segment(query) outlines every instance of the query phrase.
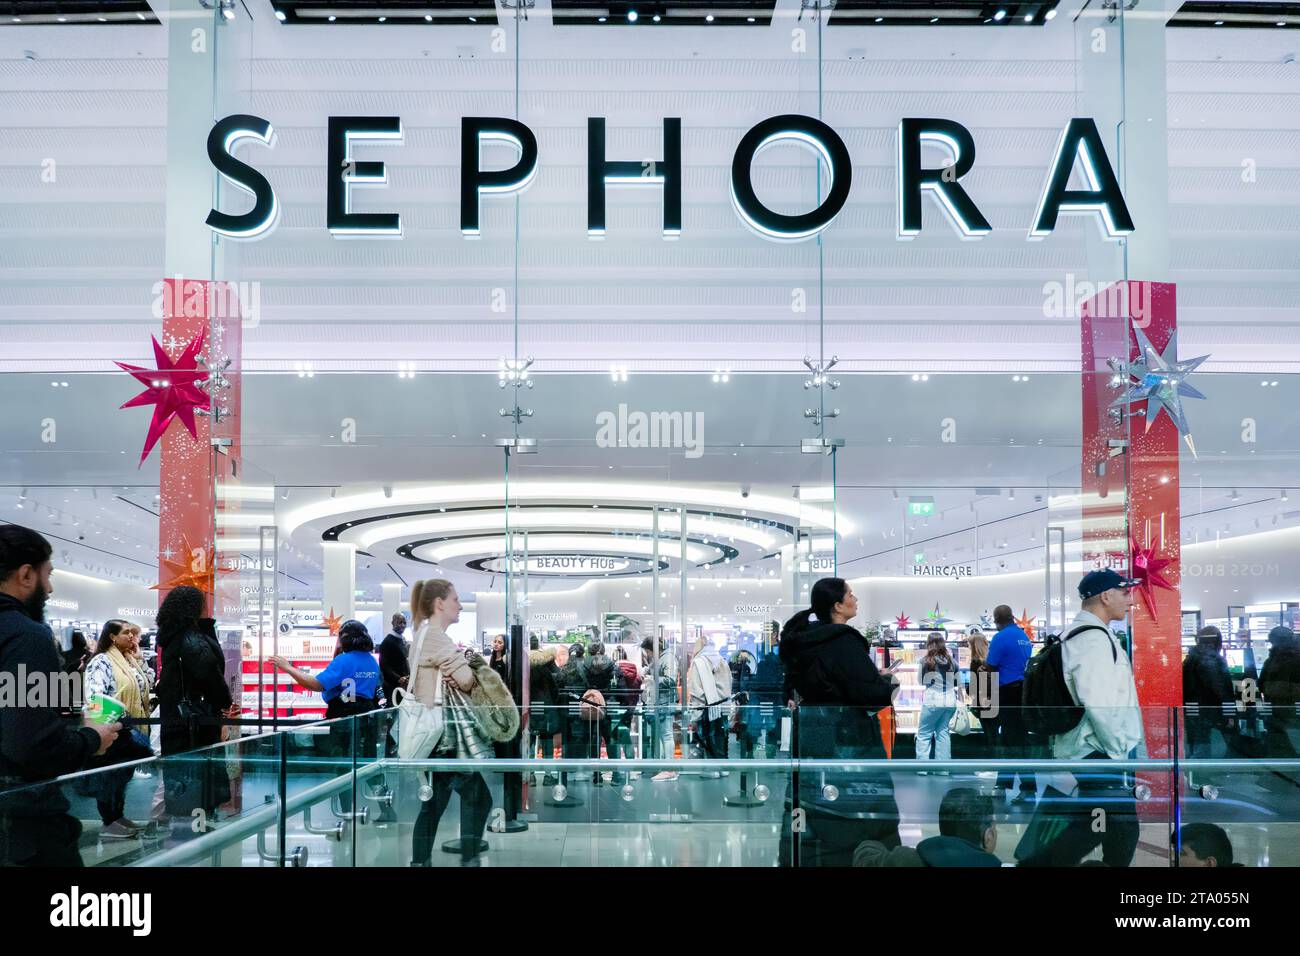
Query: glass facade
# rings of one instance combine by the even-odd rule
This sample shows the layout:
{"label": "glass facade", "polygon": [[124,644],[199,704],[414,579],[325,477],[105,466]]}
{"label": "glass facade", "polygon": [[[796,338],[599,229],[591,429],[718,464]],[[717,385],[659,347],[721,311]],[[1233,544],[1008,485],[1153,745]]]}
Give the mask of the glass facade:
{"label": "glass facade", "polygon": [[[486,826],[486,852],[450,847],[488,865],[858,866],[940,835],[946,793],[990,799],[1001,863],[1188,865],[1179,834],[1190,823],[1214,824],[1247,865],[1294,865],[1300,647],[1291,633],[1300,603],[1293,490],[1300,431],[1294,407],[1297,172],[1294,16],[1141,5],[821,2],[380,4],[175,0],[71,15],[56,2],[0,14],[7,185],[0,189],[0,448],[0,514],[51,542],[54,590],[44,615],[64,651],[118,617],[143,625],[148,645],[160,596],[186,584],[204,591],[233,704],[215,745],[65,780],[85,864],[363,866],[458,861],[429,848]],[[338,716],[312,681],[331,664],[341,621],[361,620],[377,645],[424,579],[449,579],[463,607],[446,635],[488,656],[498,638],[522,727],[484,751],[400,759],[389,742],[395,711]],[[1043,734],[1017,733],[1021,686],[980,665],[1008,610],[1039,652],[1075,627],[1083,575],[1108,568],[1134,580],[1131,610],[1106,622],[1131,663],[1133,700],[1087,704],[1100,725],[1134,723],[1141,740],[1091,748],[1111,759],[1098,774]],[[856,689],[817,700],[782,666],[781,633],[826,577],[847,581],[872,672],[890,670],[898,690],[869,708]],[[224,824],[105,839],[99,791],[125,787],[125,817],[156,818],[169,773],[224,798],[199,807]],[[973,727],[926,683],[926,641],[942,634],[966,694],[1016,688]],[[1098,804],[1127,836],[1069,842]],[[46,801],[50,784],[25,781],[3,799]]]}

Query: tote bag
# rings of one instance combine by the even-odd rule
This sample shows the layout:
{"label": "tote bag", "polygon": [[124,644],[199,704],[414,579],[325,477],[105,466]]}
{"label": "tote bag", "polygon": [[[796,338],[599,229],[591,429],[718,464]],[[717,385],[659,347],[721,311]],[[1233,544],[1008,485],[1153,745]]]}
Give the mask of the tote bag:
{"label": "tote bag", "polygon": [[428,624],[422,626],[415,648],[413,659],[415,663],[407,689],[398,688],[393,695],[397,705],[398,717],[393,732],[399,759],[421,759],[427,757],[441,741],[445,730],[445,718],[443,704],[443,681],[436,680],[433,706],[425,706],[413,693],[414,685],[419,673],[419,656]]}

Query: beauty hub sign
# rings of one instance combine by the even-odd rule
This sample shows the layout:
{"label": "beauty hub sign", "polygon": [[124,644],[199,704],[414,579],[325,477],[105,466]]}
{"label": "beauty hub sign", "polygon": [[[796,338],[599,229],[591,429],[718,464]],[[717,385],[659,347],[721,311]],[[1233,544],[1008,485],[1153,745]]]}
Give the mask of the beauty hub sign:
{"label": "beauty hub sign", "polygon": [[[783,114],[760,121],[741,138],[732,157],[730,199],[740,221],[766,239],[796,242],[816,237],[832,223],[848,201],[852,176],[851,156],[842,138],[826,123],[804,114]],[[904,241],[921,235],[923,197],[929,192],[952,226],[966,239],[980,239],[993,229],[962,182],[977,160],[972,133],[956,121],[935,118],[903,118],[897,135],[897,236]],[[1120,239],[1135,229],[1094,120],[1073,117],[1062,132],[1026,234],[1031,241],[1051,235],[1062,213],[1093,217],[1107,239]],[[326,227],[337,238],[402,238],[401,212],[359,212],[351,208],[355,186],[383,186],[387,180],[385,162],[353,156],[358,145],[401,144],[403,134],[400,116],[334,116],[328,117]],[[540,161],[536,136],[526,124],[512,118],[479,116],[461,119],[460,182],[460,230],[467,239],[479,237],[482,203],[524,192],[536,177]],[[596,239],[606,234],[606,186],[613,184],[653,188],[662,191],[662,229],[665,239],[682,235],[682,127],[680,117],[663,119],[663,159],[654,161],[611,159],[605,153],[605,117],[589,117],[587,132],[587,234]],[[268,120],[251,114],[235,114],[219,120],[209,134],[206,153],[221,177],[253,196],[253,207],[245,212],[212,209],[205,222],[214,232],[233,239],[252,240],[268,237],[278,221],[280,206],[271,182],[257,168],[232,154],[237,145],[249,139],[273,149],[276,133]],[[814,209],[790,214],[772,211],[756,196],[751,166],[758,153],[779,143],[797,144],[813,152],[825,167],[824,197]],[[508,144],[518,155],[513,165],[503,169],[482,169],[482,145],[495,142]],[[927,145],[946,153],[947,165],[927,165],[921,153]],[[1077,164],[1087,188],[1071,189],[1068,182]]]}

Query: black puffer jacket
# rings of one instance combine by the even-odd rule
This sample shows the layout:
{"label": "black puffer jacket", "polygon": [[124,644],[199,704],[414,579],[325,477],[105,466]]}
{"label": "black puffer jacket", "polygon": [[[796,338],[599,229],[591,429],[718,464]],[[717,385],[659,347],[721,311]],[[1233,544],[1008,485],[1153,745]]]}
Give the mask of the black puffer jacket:
{"label": "black puffer jacket", "polygon": [[885,757],[883,742],[874,712],[890,704],[897,685],[877,671],[864,636],[846,624],[810,622],[797,615],[786,624],[779,643],[780,658],[785,670],[785,695],[790,699],[796,691],[800,699],[798,753],[806,757]]}
{"label": "black puffer jacket", "polygon": [[588,655],[580,666],[583,678],[587,689],[594,689],[600,692],[607,699],[614,684],[615,666],[613,660],[604,655]]}
{"label": "black puffer jacket", "polygon": [[1212,719],[1222,716],[1222,704],[1235,699],[1232,683],[1227,664],[1223,657],[1210,648],[1197,646],[1191,649],[1184,661],[1182,670],[1183,698],[1185,703],[1199,705],[1205,718]]}
{"label": "black puffer jacket", "polygon": [[[182,752],[216,743],[221,739],[220,717],[231,706],[232,696],[224,676],[224,655],[215,635],[215,623],[210,619],[201,619],[196,629],[183,634],[160,632],[161,676],[154,694],[160,709],[160,742],[163,755]],[[204,721],[193,726],[181,716],[180,703],[185,697]]]}
{"label": "black puffer jacket", "polygon": [[1300,701],[1300,646],[1289,644],[1272,648],[1260,674],[1258,685],[1264,699],[1275,706],[1292,707]]}

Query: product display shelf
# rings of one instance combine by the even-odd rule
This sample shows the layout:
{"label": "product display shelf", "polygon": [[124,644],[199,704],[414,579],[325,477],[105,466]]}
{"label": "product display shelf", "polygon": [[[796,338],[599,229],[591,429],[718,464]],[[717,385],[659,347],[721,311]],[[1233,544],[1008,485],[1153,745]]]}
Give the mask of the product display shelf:
{"label": "product display shelf", "polygon": [[[326,707],[321,694],[298,686],[289,675],[278,671],[268,662],[263,664],[260,675],[256,657],[242,660],[242,713],[247,718],[258,718],[258,687],[262,687],[262,717],[307,718],[324,718]],[[326,628],[302,628],[277,638],[274,653],[287,659],[292,666],[313,675],[325,669],[333,658],[336,639]],[[272,702],[274,691],[278,686],[278,711]]]}
{"label": "product display shelf", "polygon": [[[901,646],[876,646],[872,648],[877,666],[880,670],[896,661],[902,662],[895,674],[901,688],[894,699],[895,732],[901,734],[915,734],[918,728],[924,688],[920,680],[920,664],[925,656],[926,641],[933,628],[913,629],[895,630],[895,639]],[[963,681],[967,678],[970,664],[970,651],[963,637],[961,628],[948,627],[946,631],[950,650],[955,652]]]}

